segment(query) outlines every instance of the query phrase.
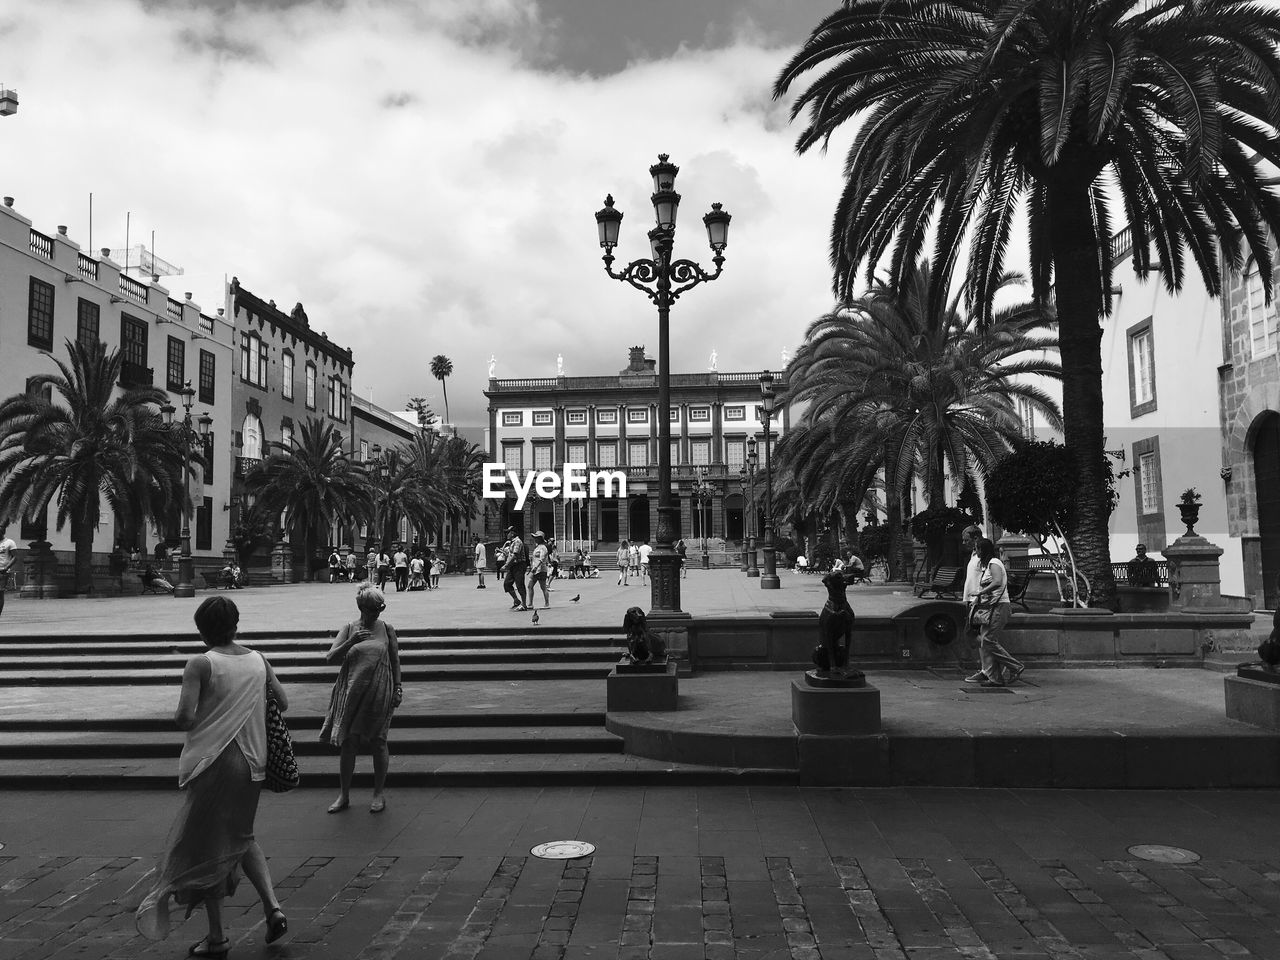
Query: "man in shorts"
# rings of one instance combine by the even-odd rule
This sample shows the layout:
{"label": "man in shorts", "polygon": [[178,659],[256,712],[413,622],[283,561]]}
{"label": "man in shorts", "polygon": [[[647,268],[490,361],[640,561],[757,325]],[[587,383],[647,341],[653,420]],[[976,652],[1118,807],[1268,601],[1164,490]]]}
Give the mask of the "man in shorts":
{"label": "man in shorts", "polygon": [[474,551],[474,559],[475,567],[478,578],[477,589],[485,589],[485,567],[487,563],[487,550],[484,542],[477,537],[475,540]]}
{"label": "man in shorts", "polygon": [[505,592],[513,599],[512,610],[528,610],[525,578],[528,567],[528,552],[523,540],[517,535],[514,526],[509,526],[506,531],[508,538],[505,548],[506,556],[503,585]]}
{"label": "man in shorts", "polygon": [[0,615],[4,611],[5,591],[8,585],[9,576],[16,561],[17,543],[6,535],[6,526],[0,526]]}
{"label": "man in shorts", "polygon": [[648,582],[650,569],[650,556],[652,552],[652,547],[646,539],[641,544],[639,548],[640,567],[640,571],[643,584]]}

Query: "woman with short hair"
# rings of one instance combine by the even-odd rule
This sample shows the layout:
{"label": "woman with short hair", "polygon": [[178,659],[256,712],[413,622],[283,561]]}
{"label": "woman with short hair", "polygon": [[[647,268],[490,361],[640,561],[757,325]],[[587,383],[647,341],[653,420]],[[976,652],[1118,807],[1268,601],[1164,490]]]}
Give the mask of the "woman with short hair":
{"label": "woman with short hair", "polygon": [[979,586],[975,599],[975,607],[986,606],[992,609],[990,620],[979,627],[980,657],[984,679],[979,681],[984,685],[1003,686],[1018,680],[1026,667],[1008,652],[997,637],[1010,618],[1012,606],[1007,587],[1007,573],[1002,561],[996,556],[995,543],[990,539],[984,537],[978,540]]}
{"label": "woman with short hair", "polygon": [[627,540],[622,540],[616,553],[619,571],[618,585],[627,585],[628,581],[628,575],[630,564],[630,554],[629,545]]}
{"label": "woman with short hair", "polygon": [[378,813],[385,809],[384,787],[389,765],[388,732],[393,710],[401,704],[403,695],[397,637],[394,628],[378,618],[387,605],[382,591],[368,583],[359,588],[356,599],[361,618],[343,626],[326,655],[326,662],[343,662],[333,687],[329,708],[320,733],[320,740],[340,749],[340,796],[328,808],[328,813],[335,814],[347,809],[357,754],[363,749],[372,754],[374,773],[374,792],[369,812]]}
{"label": "woman with short hair", "polygon": [[221,958],[227,955],[229,941],[222,926],[221,901],[235,892],[241,866],[260,897],[266,918],[266,943],[277,941],[288,931],[287,921],[275,895],[265,857],[254,836],[254,825],[267,758],[266,701],[268,690],[283,712],[288,706],[286,693],[265,657],[236,643],[239,614],[234,602],[220,594],[204,600],[194,618],[207,651],[190,657],[185,667],[174,723],[187,734],[179,763],[179,788],[185,791],[184,803],[171,829],[160,864],[138,883],[152,885],[135,912],[136,929],[150,939],[164,939],[170,932],[169,900],[187,907],[187,916],[202,904],[208,920],[208,934],[190,947],[189,957]]}

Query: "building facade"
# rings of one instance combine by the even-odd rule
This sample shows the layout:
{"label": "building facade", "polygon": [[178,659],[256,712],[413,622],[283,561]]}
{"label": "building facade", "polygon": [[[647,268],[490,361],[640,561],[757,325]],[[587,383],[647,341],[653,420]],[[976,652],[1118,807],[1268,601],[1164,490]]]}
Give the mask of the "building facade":
{"label": "building facade", "polygon": [[[98,257],[85,253],[61,225],[52,235],[38,230],[14,209],[11,197],[0,208],[0,380],[7,396],[22,390],[32,375],[56,371],[51,357],[65,360],[67,340],[97,340],[125,354],[120,386],[150,385],[167,391],[180,419],[184,412],[181,391],[189,384],[196,391],[191,410],[193,423],[207,413],[213,420],[205,451],[209,469],[193,471],[189,490],[196,510],[190,524],[192,553],[197,570],[220,567],[229,532],[230,470],[221,452],[230,446],[232,401],[230,390],[233,330],[220,309],[217,316],[205,315],[189,294],[178,300],[156,281],[146,283],[124,274],[105,249]],[[180,518],[176,515],[156,529],[129,529],[112,514],[103,499],[94,544],[95,588],[107,589],[107,559],[114,546],[150,553],[159,540],[175,551],[179,543]],[[58,582],[69,581],[74,548],[69,528],[57,531],[52,507],[45,516],[16,524],[9,534],[25,543],[48,541],[58,559]]]}
{"label": "building facade", "polygon": [[[658,437],[657,378],[654,361],[645,357],[643,347],[631,347],[628,366],[613,376],[488,380],[489,424],[487,443],[489,459],[523,478],[533,471],[563,472],[565,463],[587,464],[587,470],[622,471],[627,479],[627,496],[579,499],[528,497],[522,508],[508,478],[502,498],[484,500],[486,538],[499,539],[508,524],[527,534],[540,529],[570,547],[580,544],[602,550],[612,549],[622,540],[655,540],[658,515]],[[748,437],[758,438],[763,480],[765,450],[759,372],[725,373],[713,372],[671,375],[670,425],[673,502],[680,514],[679,535],[691,543],[706,538],[741,543],[746,529],[745,463]],[[780,398],[771,427],[773,442],[790,426],[785,380],[778,376],[773,385]]]}
{"label": "building facade", "polygon": [[[1277,293],[1280,274],[1272,274],[1273,301],[1267,304],[1258,264],[1250,257],[1243,272],[1226,276],[1221,309],[1221,364],[1218,369],[1221,435],[1221,482],[1226,490],[1228,528],[1242,543],[1238,567],[1231,572],[1243,578],[1243,594],[1252,598],[1257,609],[1275,610],[1280,603],[1280,331],[1277,324]],[[1229,564],[1224,556],[1222,569],[1225,590]],[[1274,262],[1277,251],[1275,237],[1269,237]]]}

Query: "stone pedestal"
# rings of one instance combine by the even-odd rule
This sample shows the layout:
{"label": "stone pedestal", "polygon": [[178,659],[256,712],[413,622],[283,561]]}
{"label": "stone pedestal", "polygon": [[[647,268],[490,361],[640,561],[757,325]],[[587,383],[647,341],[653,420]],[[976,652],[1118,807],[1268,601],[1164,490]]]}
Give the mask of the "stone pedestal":
{"label": "stone pedestal", "polygon": [[292,557],[290,545],[282,540],[274,545],[271,556],[271,567],[273,579],[279,582],[290,583],[294,582]]}
{"label": "stone pedestal", "polygon": [[1270,671],[1256,665],[1240,666],[1237,676],[1225,676],[1224,682],[1226,717],[1271,730],[1280,730],[1280,672]]}
{"label": "stone pedestal", "polygon": [[677,709],[678,691],[677,664],[671,660],[656,664],[634,664],[624,659],[613,668],[607,678],[607,697],[606,706],[608,712],[633,711],[661,711]]}
{"label": "stone pedestal", "polygon": [[1213,609],[1227,606],[1221,595],[1219,562],[1224,550],[1197,534],[1188,534],[1180,537],[1162,551],[1169,564],[1169,586],[1171,607],[1176,610],[1191,609]]}
{"label": "stone pedestal", "polygon": [[1029,563],[1030,549],[1033,542],[1028,538],[1018,534],[1008,533],[997,542],[1001,558],[1002,556],[1007,569],[1028,569]]}
{"label": "stone pedestal", "polygon": [[811,685],[804,680],[792,678],[792,708],[793,724],[800,735],[845,736],[877,734],[881,729],[880,691],[867,683],[860,686],[819,687]]}
{"label": "stone pedestal", "polygon": [[47,541],[33,541],[28,543],[28,550],[25,560],[24,583],[20,592],[21,597],[27,599],[48,599],[57,598],[59,594],[56,579],[57,559],[51,548],[51,543]]}

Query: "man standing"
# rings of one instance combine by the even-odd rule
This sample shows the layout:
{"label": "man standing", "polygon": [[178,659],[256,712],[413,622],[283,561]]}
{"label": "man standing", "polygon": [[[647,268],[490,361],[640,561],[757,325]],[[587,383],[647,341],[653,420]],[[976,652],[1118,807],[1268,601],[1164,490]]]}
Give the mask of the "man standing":
{"label": "man standing", "polygon": [[643,585],[648,582],[650,567],[650,556],[652,552],[652,547],[646,539],[639,547],[640,567],[640,571]]}
{"label": "man standing", "polygon": [[485,544],[478,537],[475,539],[474,552],[474,559],[475,567],[478,578],[477,589],[485,589],[485,584],[484,580],[485,572],[485,567],[487,563],[487,550]]}
{"label": "man standing", "polygon": [[409,557],[405,551],[403,543],[398,543],[396,551],[393,558],[395,570],[395,578],[397,593],[408,589]]}
{"label": "man standing", "polygon": [[[962,599],[967,605],[966,624],[972,612],[980,588],[981,564],[977,551],[982,538],[982,530],[977,525],[969,525],[963,529],[961,536],[962,541],[961,554],[963,558],[967,553],[968,557]],[[978,683],[989,679],[984,671],[980,669],[974,674],[965,678],[965,682]]]}
{"label": "man standing", "polygon": [[9,576],[16,559],[17,543],[6,535],[6,526],[0,526],[0,615],[4,611],[5,591],[8,585]]}
{"label": "man standing", "polygon": [[528,552],[523,540],[517,535],[514,526],[509,526],[506,531],[508,538],[505,548],[506,558],[504,566],[504,590],[513,599],[512,610],[528,610],[525,580],[528,566]]}

